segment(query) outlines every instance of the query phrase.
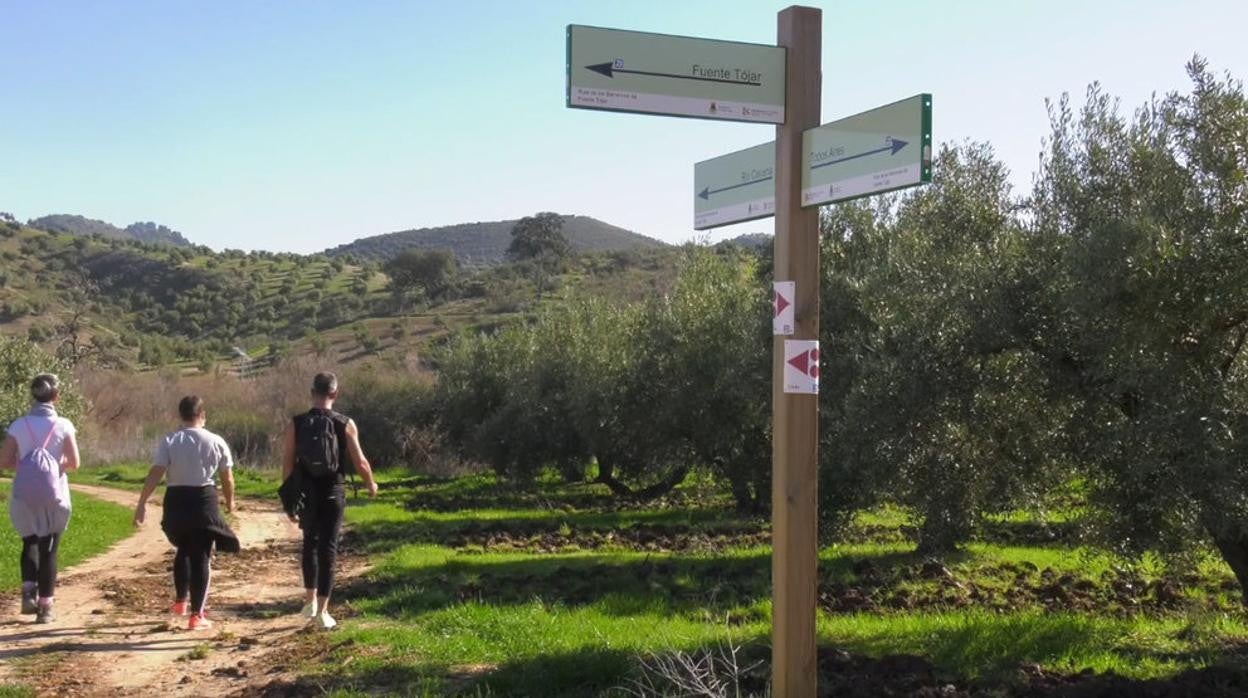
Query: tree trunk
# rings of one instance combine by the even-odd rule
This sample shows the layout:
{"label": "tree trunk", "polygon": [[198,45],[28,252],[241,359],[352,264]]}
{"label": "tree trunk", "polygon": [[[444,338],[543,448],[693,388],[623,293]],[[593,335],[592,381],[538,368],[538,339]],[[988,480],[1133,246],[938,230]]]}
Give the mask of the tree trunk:
{"label": "tree trunk", "polygon": [[919,529],[919,541],[915,552],[924,556],[940,557],[956,552],[958,544],[965,541],[969,532],[957,516],[950,516],[951,511],[930,512],[925,518]]}
{"label": "tree trunk", "polygon": [[753,514],[757,503],[756,499],[751,489],[747,483],[739,479],[734,478],[731,482],[731,490],[738,512],[745,514]]}
{"label": "tree trunk", "polygon": [[1241,597],[1245,606],[1248,606],[1248,536],[1241,534],[1234,535],[1213,535],[1213,540],[1221,555],[1224,560],[1232,570],[1241,588]]}
{"label": "tree trunk", "polygon": [[575,484],[584,482],[586,478],[585,467],[583,462],[577,461],[566,461],[558,464],[558,469],[565,482],[569,484]]}
{"label": "tree trunk", "polygon": [[600,455],[597,459],[599,467],[599,472],[596,482],[606,485],[616,496],[627,497],[633,494],[631,488],[624,483],[615,478],[614,473],[615,468],[614,460],[608,457],[604,457]]}
{"label": "tree trunk", "polygon": [[682,466],[675,469],[660,481],[639,490],[635,490],[614,476],[615,465],[613,459],[598,457],[599,473],[596,482],[606,485],[616,496],[642,501],[653,499],[665,495],[683,482],[690,470],[689,466]]}
{"label": "tree trunk", "polygon": [[738,513],[748,516],[757,516],[766,513],[770,507],[769,493],[764,483],[733,480],[730,485]]}
{"label": "tree trunk", "polygon": [[673,470],[667,477],[660,481],[635,493],[634,497],[639,500],[644,501],[660,497],[667,494],[681,484],[686,478],[690,469],[688,466],[682,466]]}
{"label": "tree trunk", "polygon": [[924,536],[921,532],[919,542],[915,550],[916,555],[925,557],[942,558],[953,553],[957,552],[957,545],[953,540],[942,537],[932,537]]}

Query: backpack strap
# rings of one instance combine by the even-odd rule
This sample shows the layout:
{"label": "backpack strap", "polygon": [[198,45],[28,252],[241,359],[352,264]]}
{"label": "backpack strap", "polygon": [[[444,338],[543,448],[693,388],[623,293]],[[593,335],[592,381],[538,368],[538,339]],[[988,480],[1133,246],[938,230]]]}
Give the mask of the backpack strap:
{"label": "backpack strap", "polygon": [[49,431],[43,442],[42,447],[43,449],[47,449],[49,443],[52,437],[56,432],[58,424],[54,422]]}
{"label": "backpack strap", "polygon": [[353,494],[357,499],[359,496],[359,485],[356,475],[356,468],[352,461],[350,469],[346,467],[346,461],[352,458],[347,445],[347,427],[351,420],[348,416],[332,410],[328,413],[335,426],[335,434],[339,441],[338,450],[339,468],[340,472],[347,472],[346,479],[349,479],[353,490]]}
{"label": "backpack strap", "polygon": [[54,421],[41,446],[33,446],[38,441],[28,418],[24,417],[22,421],[26,427],[29,435],[31,439],[32,447],[31,451],[28,451],[26,455],[38,448],[47,449],[49,443],[53,435],[56,431],[58,424]]}
{"label": "backpack strap", "polygon": [[292,420],[292,428],[295,441],[295,470],[302,470],[302,464],[299,458],[299,450],[298,446],[301,427],[303,421],[304,413],[293,415]]}

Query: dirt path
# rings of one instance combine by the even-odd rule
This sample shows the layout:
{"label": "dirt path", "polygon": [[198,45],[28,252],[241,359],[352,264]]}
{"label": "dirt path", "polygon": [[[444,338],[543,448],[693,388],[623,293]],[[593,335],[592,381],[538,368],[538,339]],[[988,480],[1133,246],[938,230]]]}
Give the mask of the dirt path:
{"label": "dirt path", "polygon": [[[240,500],[234,526],[243,546],[243,554],[216,556],[207,612],[216,625],[209,631],[187,632],[184,619],[167,615],[172,598],[172,549],[161,532],[159,502],[151,502],[146,525],[102,554],[62,573],[56,595],[57,620],[49,626],[33,625],[31,616],[17,616],[16,595],[7,595],[0,609],[0,682],[12,681],[34,686],[40,695],[111,696],[221,696],[266,684],[281,676],[285,651],[309,630],[297,613],[301,602],[297,526],[286,519],[275,502]],[[137,493],[80,485],[74,490],[129,507],[137,501]],[[340,579],[361,573],[359,564],[340,570]]]}

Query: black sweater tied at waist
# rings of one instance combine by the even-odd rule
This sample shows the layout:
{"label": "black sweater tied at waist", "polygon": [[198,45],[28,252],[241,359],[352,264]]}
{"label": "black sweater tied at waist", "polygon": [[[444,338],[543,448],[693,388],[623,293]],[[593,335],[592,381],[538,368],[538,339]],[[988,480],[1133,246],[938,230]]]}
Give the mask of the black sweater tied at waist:
{"label": "black sweater tied at waist", "polygon": [[164,507],[161,525],[169,541],[178,547],[192,535],[201,531],[212,533],[218,552],[236,553],[240,552],[240,542],[220,511],[216,486],[167,486],[164,497]]}

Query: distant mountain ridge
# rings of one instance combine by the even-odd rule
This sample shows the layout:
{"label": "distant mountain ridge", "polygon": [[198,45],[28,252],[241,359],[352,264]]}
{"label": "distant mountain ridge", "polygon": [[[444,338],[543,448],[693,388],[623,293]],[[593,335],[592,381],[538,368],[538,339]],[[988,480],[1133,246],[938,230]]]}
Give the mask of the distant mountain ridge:
{"label": "distant mountain ridge", "polygon": [[722,241],[718,245],[735,245],[751,249],[761,249],[769,247],[773,244],[773,235],[764,233],[748,233]]}
{"label": "distant mountain ridge", "polygon": [[[438,227],[408,230],[367,237],[326,250],[325,254],[334,257],[352,255],[362,260],[384,261],[410,248],[451,250],[465,266],[488,266],[503,262],[511,239],[511,231],[517,220],[468,223]],[[568,215],[564,217],[563,231],[575,251],[608,251],[668,247],[666,243],[604,222],[591,217]]]}
{"label": "distant mountain ridge", "polygon": [[153,222],[136,222],[123,229],[101,220],[90,219],[80,215],[66,214],[53,214],[28,221],[28,225],[38,229],[80,236],[100,235],[105,237],[134,239],[145,243],[168,244],[183,247],[189,247],[193,244],[179,232]]}

